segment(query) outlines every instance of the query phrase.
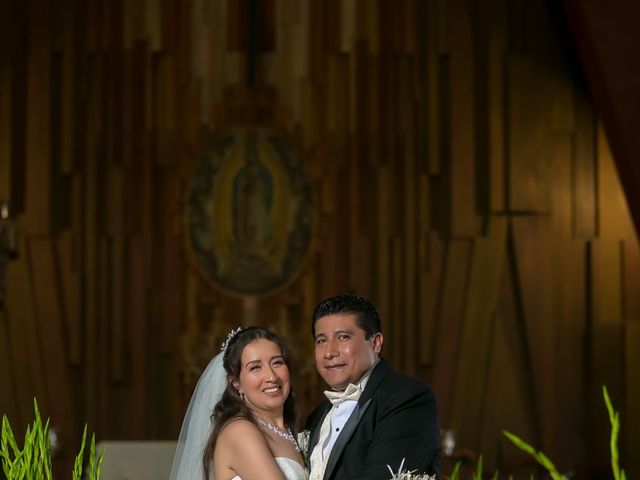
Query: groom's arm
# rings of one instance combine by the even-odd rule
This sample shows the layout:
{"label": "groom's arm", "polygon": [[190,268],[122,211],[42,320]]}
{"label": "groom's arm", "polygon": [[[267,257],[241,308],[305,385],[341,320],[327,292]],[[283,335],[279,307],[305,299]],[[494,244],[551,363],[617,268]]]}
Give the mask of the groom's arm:
{"label": "groom's arm", "polygon": [[376,410],[376,418],[371,442],[366,452],[362,467],[362,473],[355,478],[362,480],[389,480],[390,474],[387,465],[397,472],[404,459],[403,470],[419,473],[439,474],[440,458],[439,424],[438,420],[435,395],[426,385],[412,378],[403,375],[399,378],[404,378],[407,384],[397,384],[380,393],[379,406]]}

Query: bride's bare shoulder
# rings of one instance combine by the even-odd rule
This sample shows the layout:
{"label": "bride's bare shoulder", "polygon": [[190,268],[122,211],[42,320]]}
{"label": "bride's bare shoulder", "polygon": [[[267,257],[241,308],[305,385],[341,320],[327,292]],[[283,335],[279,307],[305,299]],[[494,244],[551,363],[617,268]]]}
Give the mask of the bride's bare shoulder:
{"label": "bride's bare shoulder", "polygon": [[219,435],[214,454],[214,461],[217,473],[219,469],[224,469],[224,474],[219,478],[231,477],[237,475],[244,479],[260,479],[267,478],[277,480],[286,480],[274,459],[266,439],[260,429],[252,422],[244,418],[237,418],[226,424]]}
{"label": "bride's bare shoulder", "polygon": [[251,421],[243,417],[234,417],[226,423],[219,433],[218,442],[222,442],[233,446],[238,443],[243,444],[246,442],[256,442],[262,445],[266,445],[266,440],[258,427]]}

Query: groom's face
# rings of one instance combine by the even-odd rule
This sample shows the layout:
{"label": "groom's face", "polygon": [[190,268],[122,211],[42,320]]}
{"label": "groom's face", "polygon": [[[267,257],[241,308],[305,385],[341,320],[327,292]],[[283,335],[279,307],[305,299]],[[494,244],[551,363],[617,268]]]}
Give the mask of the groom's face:
{"label": "groom's face", "polygon": [[345,313],[329,315],[318,319],[315,325],[315,358],[318,371],[322,377],[332,389],[340,391],[345,389],[349,383],[357,383],[367,370],[371,368],[375,360],[381,351],[383,338],[381,333],[377,333],[367,340],[363,329],[358,326],[356,314]]}

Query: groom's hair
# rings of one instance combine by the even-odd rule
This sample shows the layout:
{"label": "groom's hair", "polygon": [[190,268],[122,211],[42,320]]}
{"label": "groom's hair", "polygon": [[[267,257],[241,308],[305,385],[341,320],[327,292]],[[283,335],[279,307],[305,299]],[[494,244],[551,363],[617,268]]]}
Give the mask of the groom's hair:
{"label": "groom's hair", "polygon": [[313,313],[311,331],[313,337],[315,338],[315,327],[318,320],[323,317],[338,314],[355,314],[357,319],[357,324],[365,332],[365,339],[369,340],[373,334],[382,333],[380,316],[375,306],[368,300],[355,294],[347,293],[325,299],[321,303],[316,306]]}

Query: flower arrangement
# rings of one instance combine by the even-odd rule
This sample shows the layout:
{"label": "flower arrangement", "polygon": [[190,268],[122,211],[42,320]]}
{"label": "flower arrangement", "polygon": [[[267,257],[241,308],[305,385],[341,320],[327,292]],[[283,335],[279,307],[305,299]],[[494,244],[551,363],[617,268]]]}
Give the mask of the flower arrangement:
{"label": "flower arrangement", "polygon": [[[0,458],[5,476],[8,480],[41,479],[52,480],[52,470],[49,431],[49,420],[43,425],[37,403],[34,398],[34,405],[35,419],[33,425],[27,427],[23,449],[19,448],[6,415],[2,419],[0,447]],[[88,480],[100,480],[100,466],[103,460],[104,452],[97,458],[95,452],[95,435],[92,435],[88,464]],[[83,472],[83,460],[86,442],[87,428],[85,424],[80,450],[75,460],[72,475],[73,480],[81,480]]]}
{"label": "flower arrangement", "polygon": [[397,473],[394,473],[391,467],[388,464],[387,466],[392,476],[390,480],[436,480],[436,476],[434,475],[431,476],[427,474],[419,474],[414,471],[403,471],[403,468],[405,459],[403,458]]}
{"label": "flower arrangement", "polygon": [[297,438],[297,442],[304,459],[305,463],[309,462],[308,461],[309,451],[308,453],[310,438],[310,430],[305,430],[298,433]]}

